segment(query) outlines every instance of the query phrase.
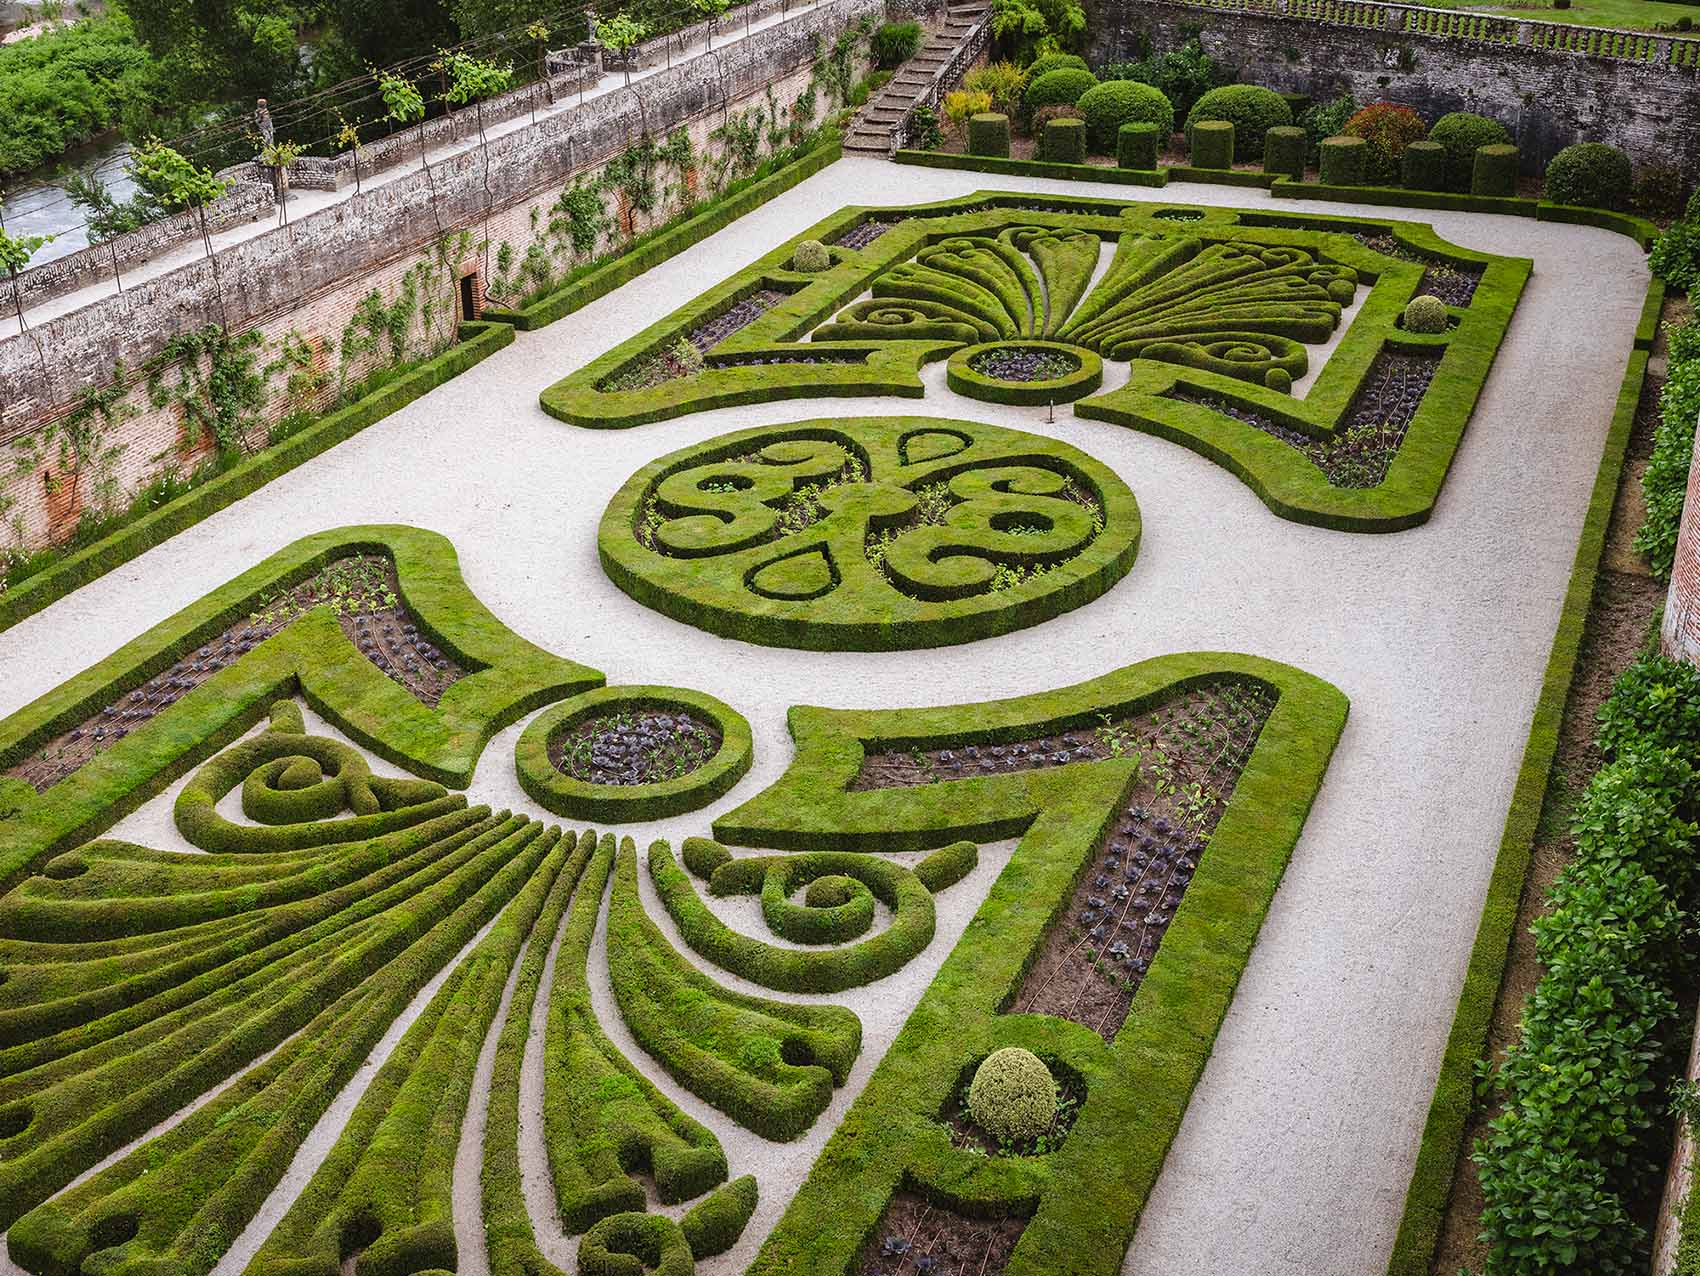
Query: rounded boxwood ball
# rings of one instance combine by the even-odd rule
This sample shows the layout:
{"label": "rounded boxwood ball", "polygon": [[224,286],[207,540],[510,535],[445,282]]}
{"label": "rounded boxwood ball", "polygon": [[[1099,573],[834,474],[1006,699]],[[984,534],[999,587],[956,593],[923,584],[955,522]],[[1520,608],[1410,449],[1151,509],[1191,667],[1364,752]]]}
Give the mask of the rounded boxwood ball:
{"label": "rounded boxwood ball", "polygon": [[1418,295],[1408,303],[1404,312],[1404,330],[1414,333],[1431,334],[1446,332],[1449,318],[1446,306],[1440,299],[1431,295]]}
{"label": "rounded boxwood ball", "polygon": [[832,908],[840,906],[855,898],[858,892],[858,883],[850,877],[838,874],[831,874],[814,879],[805,889],[804,902],[810,908]]}
{"label": "rounded boxwood ball", "polygon": [[1052,105],[1075,105],[1084,94],[1098,83],[1097,78],[1089,71],[1079,68],[1065,67],[1045,74],[1029,81],[1022,101],[1028,113]]}
{"label": "rounded boxwood ball", "polygon": [[1040,143],[1041,159],[1053,163],[1082,164],[1085,159],[1085,136],[1084,123],[1081,119],[1060,118],[1047,121]]}
{"label": "rounded boxwood ball", "polygon": [[1266,387],[1279,392],[1290,392],[1292,384],[1292,377],[1286,369],[1279,367],[1272,367],[1266,371],[1264,379]]}
{"label": "rounded boxwood ball", "polygon": [[1235,127],[1232,122],[1220,120],[1204,120],[1194,125],[1191,134],[1191,162],[1194,167],[1208,169],[1230,169],[1234,160],[1235,142]]}
{"label": "rounded boxwood ball", "polygon": [[1030,84],[1051,71],[1067,68],[1083,70],[1089,69],[1086,62],[1080,55],[1064,53],[1051,53],[1035,59],[1023,72],[1025,83]]}
{"label": "rounded boxwood ball", "polygon": [[1056,1113],[1057,1087],[1049,1068],[1033,1053],[1021,1047],[1006,1047],[996,1051],[979,1064],[970,1087],[968,1104],[970,1117],[982,1128],[997,1138],[1014,1142],[1031,1140],[1048,1129]]}
{"label": "rounded boxwood ball", "polygon": [[972,116],[969,121],[967,138],[968,151],[971,155],[1005,158],[1009,157],[1011,130],[1008,116],[1000,113],[980,113]]}
{"label": "rounded boxwood ball", "polygon": [[1320,146],[1320,179],[1324,185],[1355,186],[1363,185],[1367,156],[1367,144],[1364,138],[1340,135],[1324,139]]}
{"label": "rounded boxwood ball", "polygon": [[1510,197],[1515,195],[1519,166],[1519,148],[1509,144],[1494,144],[1476,149],[1472,174],[1471,193],[1476,196],[1497,197]]}
{"label": "rounded boxwood ball", "polygon": [[1618,148],[1600,143],[1578,143],[1564,148],[1555,155],[1546,170],[1546,198],[1557,203],[1613,209],[1622,209],[1632,188],[1633,173],[1630,158]]}
{"label": "rounded boxwood ball", "polygon": [[792,269],[802,272],[813,273],[829,269],[832,264],[830,256],[826,248],[820,241],[811,239],[800,242],[794,250],[791,263]]}
{"label": "rounded boxwood ball", "polygon": [[1440,143],[1428,140],[1409,143],[1401,157],[1402,183],[1408,190],[1439,191],[1444,189],[1446,180],[1446,150]]}
{"label": "rounded boxwood ball", "polygon": [[1437,143],[1445,149],[1446,188],[1459,194],[1471,190],[1475,152],[1482,146],[1505,144],[1511,140],[1505,128],[1497,122],[1480,115],[1468,112],[1454,112],[1443,116],[1431,127],[1427,140]]}
{"label": "rounded boxwood ball", "polygon": [[1118,132],[1117,143],[1117,166],[1124,169],[1156,170],[1159,150],[1159,132],[1156,125],[1148,122],[1134,122],[1122,125]]}
{"label": "rounded boxwood ball", "polygon": [[1109,153],[1116,145],[1120,128],[1131,121],[1154,124],[1163,137],[1174,132],[1174,109],[1167,96],[1154,86],[1127,80],[1113,80],[1098,84],[1082,95],[1076,104],[1081,111],[1086,125],[1088,146],[1094,152]]}
{"label": "rounded boxwood ball", "polygon": [[1307,145],[1307,136],[1304,130],[1296,126],[1278,126],[1268,130],[1265,135],[1263,158],[1263,172],[1282,175],[1296,181],[1303,180]]}
{"label": "rounded boxwood ball", "polygon": [[1193,131],[1197,123],[1204,120],[1225,120],[1234,124],[1237,145],[1247,154],[1259,154],[1266,133],[1270,128],[1294,124],[1291,108],[1279,94],[1260,86],[1237,84],[1217,88],[1203,94],[1188,113],[1185,124],[1190,144]]}

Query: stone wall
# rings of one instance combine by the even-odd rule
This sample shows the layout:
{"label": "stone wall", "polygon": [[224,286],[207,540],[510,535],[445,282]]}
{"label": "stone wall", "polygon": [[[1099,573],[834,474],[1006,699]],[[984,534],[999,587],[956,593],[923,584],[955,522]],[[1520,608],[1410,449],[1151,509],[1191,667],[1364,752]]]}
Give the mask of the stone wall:
{"label": "stone wall", "polygon": [[[480,306],[503,244],[520,260],[535,246],[560,276],[578,261],[551,213],[563,191],[602,175],[609,161],[645,138],[688,137],[691,163],[655,172],[655,199],[633,201],[629,180],[601,192],[609,228],[597,252],[659,223],[741,173],[746,164],[725,154],[727,124],[757,131],[762,155],[785,143],[800,98],[815,123],[830,106],[813,81],[817,47],[880,8],[878,0],[834,0],[792,21],[643,81],[643,92],[620,90],[489,141],[488,155],[478,146],[433,162],[430,174],[412,173],[364,190],[329,208],[172,269],[0,342],[0,555],[62,540],[86,512],[112,509],[167,471],[188,475],[212,450],[203,422],[207,359],[159,364],[172,339],[218,326],[231,333],[257,333],[239,359],[264,384],[263,403],[244,417],[246,446],[262,446],[273,426],[288,414],[321,411],[374,370],[435,352],[451,342],[467,284]],[[131,369],[124,393],[114,390],[117,365]]]}
{"label": "stone wall", "polygon": [[1091,30],[1092,64],[1138,57],[1142,36],[1159,51],[1177,48],[1196,32],[1211,55],[1239,69],[1239,80],[1326,101],[1345,90],[1361,103],[1387,99],[1409,105],[1430,121],[1449,111],[1470,110],[1501,120],[1522,149],[1525,172],[1540,173],[1555,151],[1577,140],[1603,141],[1623,148],[1638,164],[1664,163],[1691,175],[1700,168],[1700,42],[1642,33],[1618,33],[1361,0],[1228,0],[1220,4],[1149,0],[1097,0]]}
{"label": "stone wall", "polygon": [[1662,624],[1662,648],[1667,655],[1700,664],[1700,448],[1697,448],[1688,481],[1685,503],[1674,558],[1671,582]]}

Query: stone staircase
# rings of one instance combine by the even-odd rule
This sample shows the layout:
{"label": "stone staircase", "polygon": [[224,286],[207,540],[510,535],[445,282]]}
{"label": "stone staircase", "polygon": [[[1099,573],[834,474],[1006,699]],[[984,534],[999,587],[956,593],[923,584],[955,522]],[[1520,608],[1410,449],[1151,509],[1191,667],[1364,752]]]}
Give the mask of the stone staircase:
{"label": "stone staircase", "polygon": [[957,84],[989,41],[990,0],[974,0],[970,3],[948,8],[942,29],[929,34],[916,54],[903,64],[883,90],[858,115],[842,146],[846,153],[888,157],[901,145],[902,126],[910,111],[920,104],[936,107],[943,96]]}

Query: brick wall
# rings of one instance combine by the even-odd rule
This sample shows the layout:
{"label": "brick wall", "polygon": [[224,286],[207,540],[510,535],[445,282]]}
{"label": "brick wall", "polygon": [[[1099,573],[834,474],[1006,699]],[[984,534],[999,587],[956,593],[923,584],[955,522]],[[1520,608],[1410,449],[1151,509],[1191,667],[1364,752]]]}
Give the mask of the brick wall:
{"label": "brick wall", "polygon": [[1091,27],[1091,62],[1137,58],[1141,35],[1160,51],[1177,48],[1196,32],[1208,53],[1239,69],[1239,79],[1325,101],[1345,90],[1361,103],[1387,99],[1411,106],[1430,121],[1449,111],[1471,110],[1504,122],[1521,148],[1526,172],[1541,172],[1556,151],[1575,141],[1601,141],[1623,148],[1637,164],[1665,163],[1692,175],[1700,164],[1700,41],[1605,33],[1498,17],[1457,14],[1356,0],[1266,0],[1218,6],[1157,0],[1098,0]]}
{"label": "brick wall", "polygon": [[[502,243],[519,259],[538,242],[562,275],[578,260],[549,230],[549,211],[563,190],[600,172],[634,141],[685,131],[701,161],[695,178],[660,170],[656,204],[648,213],[624,206],[618,189],[604,192],[604,210],[616,227],[598,249],[670,218],[687,199],[709,195],[718,152],[713,134],[730,120],[761,118],[764,140],[775,112],[786,123],[798,98],[810,92],[818,38],[829,47],[849,24],[881,9],[878,0],[837,0],[800,18],[648,80],[643,95],[619,91],[490,142],[488,160],[480,147],[433,162],[430,181],[420,172],[367,190],[321,212],[219,251],[216,270],[204,257],[0,342],[0,551],[38,548],[66,536],[86,512],[114,509],[165,471],[187,474],[209,454],[210,442],[183,401],[205,399],[172,393],[183,377],[204,378],[207,364],[157,366],[173,338],[221,323],[229,332],[260,334],[247,366],[264,379],[264,405],[252,415],[246,443],[260,447],[273,424],[293,411],[315,412],[335,403],[340,390],[396,358],[378,313],[408,311],[396,334],[403,360],[435,353],[453,340],[463,275],[471,274],[480,304]],[[111,391],[118,363],[133,370],[122,396]],[[104,392],[102,413],[78,408],[89,391]]]}
{"label": "brick wall", "polygon": [[1667,655],[1700,664],[1700,448],[1697,448],[1689,476],[1683,513],[1675,553],[1671,583],[1662,625],[1662,647]]}

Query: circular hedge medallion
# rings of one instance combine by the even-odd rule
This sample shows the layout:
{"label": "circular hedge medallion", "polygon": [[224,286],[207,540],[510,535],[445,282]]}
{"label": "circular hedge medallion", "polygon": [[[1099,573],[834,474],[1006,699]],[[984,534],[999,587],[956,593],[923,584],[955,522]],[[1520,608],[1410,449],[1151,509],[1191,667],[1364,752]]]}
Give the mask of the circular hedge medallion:
{"label": "circular hedge medallion", "polygon": [[979,400],[1004,404],[1034,406],[1070,402],[1098,389],[1102,382],[1102,362],[1097,354],[1079,347],[1043,341],[981,343],[955,352],[947,363],[947,385],[956,392]]}
{"label": "circular hedge medallion", "polygon": [[531,798],[556,814],[611,823],[646,821],[698,810],[724,794],[749,770],[754,752],[748,721],[720,700],[699,692],[666,687],[632,686],[598,688],[555,706],[532,720],[515,745],[515,764],[521,786]]}
{"label": "circular hedge medallion", "polygon": [[895,650],[951,644],[1024,628],[1092,601],[1129,571],[1137,552],[1141,521],[1133,494],[1112,471],[1068,444],[996,426],[935,418],[870,418],[814,421],[734,432],[664,457],[633,476],[609,504],[598,535],[602,565],[622,591],[667,615],[718,634],[770,645],[826,650]]}

